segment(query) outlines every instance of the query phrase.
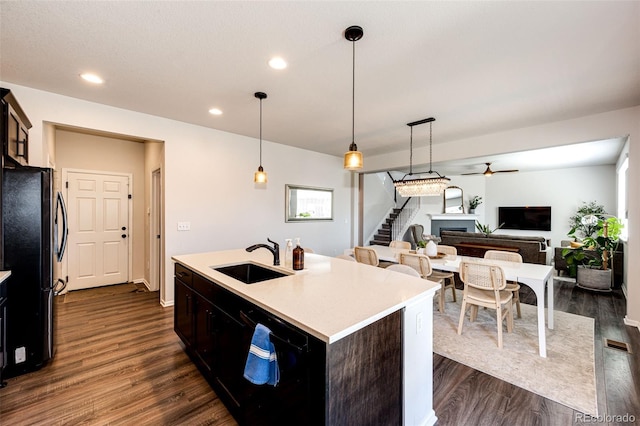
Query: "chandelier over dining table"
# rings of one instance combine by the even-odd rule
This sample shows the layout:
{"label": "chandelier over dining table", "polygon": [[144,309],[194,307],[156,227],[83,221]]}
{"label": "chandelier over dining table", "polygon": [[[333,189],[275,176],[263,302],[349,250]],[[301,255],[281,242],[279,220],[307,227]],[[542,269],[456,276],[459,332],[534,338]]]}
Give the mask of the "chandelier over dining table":
{"label": "chandelier over dining table", "polygon": [[[424,196],[441,196],[444,190],[450,183],[450,179],[441,175],[437,172],[432,170],[432,124],[436,119],[432,117],[431,117],[406,124],[411,128],[410,139],[410,166],[409,173],[403,176],[402,180],[394,181],[394,185],[399,194],[403,197]],[[420,177],[421,173],[414,174],[412,169],[413,145],[413,126],[429,123],[430,128],[429,145],[429,171],[425,172],[430,175],[434,174],[437,176],[424,177]],[[410,178],[413,176],[419,176],[415,178]]]}

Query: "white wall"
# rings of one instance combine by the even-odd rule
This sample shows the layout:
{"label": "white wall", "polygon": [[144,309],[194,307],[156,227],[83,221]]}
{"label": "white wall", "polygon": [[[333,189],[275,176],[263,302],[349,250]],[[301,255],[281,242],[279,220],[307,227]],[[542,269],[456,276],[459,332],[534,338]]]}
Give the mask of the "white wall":
{"label": "white wall", "polygon": [[395,205],[392,194],[389,193],[386,187],[391,180],[384,174],[364,174],[363,179],[364,192],[363,197],[363,209],[365,213],[363,219],[363,245],[369,245],[369,241],[378,230],[382,222],[387,218],[390,211]]}
{"label": "white wall", "polygon": [[[144,251],[145,253],[144,278],[152,290],[157,290],[156,284],[152,282],[150,269],[152,262],[150,258],[153,254],[151,247],[152,242],[156,237],[151,235],[151,213],[153,209],[152,202],[153,191],[152,188],[152,176],[155,170],[160,170],[162,180],[164,177],[164,143],[156,141],[147,141],[144,145],[145,150],[144,153],[145,158],[144,162],[145,188],[144,215],[145,219],[144,236]],[[164,219],[161,216],[160,220]]]}
{"label": "white wall", "polygon": [[[263,166],[270,176],[266,189],[256,189],[253,182],[253,174],[258,165],[258,141],[255,139],[148,115],[84,101],[7,83],[1,82],[2,86],[11,89],[33,124],[30,134],[30,159],[36,165],[47,164],[48,147],[44,138],[44,123],[48,122],[137,137],[142,139],[164,141],[165,155],[164,181],[165,211],[165,279],[164,290],[161,294],[162,304],[173,303],[173,264],[169,257],[179,254],[244,247],[257,242],[266,242],[267,236],[284,244],[284,238],[300,237],[304,246],[310,247],[320,254],[333,255],[341,253],[351,244],[352,229],[351,192],[351,173],[343,170],[341,158],[289,147],[263,140]],[[284,184],[294,184],[334,188],[334,222],[284,223]],[[177,232],[177,221],[191,221],[191,232]]]}
{"label": "white wall", "polygon": [[615,165],[607,166],[558,169],[536,172],[521,172],[509,174],[494,175],[486,179],[485,222],[492,227],[498,226],[498,206],[552,206],[552,212],[551,231],[499,230],[495,233],[517,235],[531,235],[540,236],[551,240],[551,247],[560,246],[560,241],[568,239],[567,235],[569,219],[584,202],[595,201],[604,206],[607,212],[615,214],[616,200]]}

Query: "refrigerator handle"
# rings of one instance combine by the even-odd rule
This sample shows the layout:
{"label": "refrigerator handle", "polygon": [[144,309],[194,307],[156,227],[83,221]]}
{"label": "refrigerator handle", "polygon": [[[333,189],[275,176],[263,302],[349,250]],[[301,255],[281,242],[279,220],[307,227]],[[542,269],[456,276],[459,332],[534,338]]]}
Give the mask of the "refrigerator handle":
{"label": "refrigerator handle", "polygon": [[62,261],[64,253],[67,243],[68,227],[67,222],[67,212],[65,203],[61,192],[58,192],[57,195],[56,217],[55,224],[56,225],[55,238],[57,239],[58,234],[57,230],[58,218],[58,210],[60,210],[62,214],[62,240],[58,246],[56,241],[57,260],[58,262]]}
{"label": "refrigerator handle", "polygon": [[59,278],[53,290],[53,292],[54,296],[58,296],[62,291],[64,291],[67,285],[67,282],[62,279]]}

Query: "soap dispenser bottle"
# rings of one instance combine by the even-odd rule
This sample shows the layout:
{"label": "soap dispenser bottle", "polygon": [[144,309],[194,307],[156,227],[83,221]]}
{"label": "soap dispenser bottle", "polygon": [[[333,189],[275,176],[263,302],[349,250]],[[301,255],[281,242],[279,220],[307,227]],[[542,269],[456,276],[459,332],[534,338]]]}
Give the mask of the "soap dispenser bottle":
{"label": "soap dispenser bottle", "polygon": [[300,238],[296,238],[296,246],[293,250],[293,270],[303,270],[304,268],[304,251],[300,245]]}
{"label": "soap dispenser bottle", "polygon": [[293,268],[293,246],[292,239],[286,239],[285,260],[285,267],[288,268]]}

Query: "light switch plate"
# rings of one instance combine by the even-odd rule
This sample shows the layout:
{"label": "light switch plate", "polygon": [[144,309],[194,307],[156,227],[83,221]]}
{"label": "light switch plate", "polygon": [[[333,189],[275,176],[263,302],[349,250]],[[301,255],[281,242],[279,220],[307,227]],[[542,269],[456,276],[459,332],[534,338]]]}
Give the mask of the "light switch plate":
{"label": "light switch plate", "polygon": [[180,231],[189,231],[190,229],[190,222],[178,222],[177,225],[177,230]]}

